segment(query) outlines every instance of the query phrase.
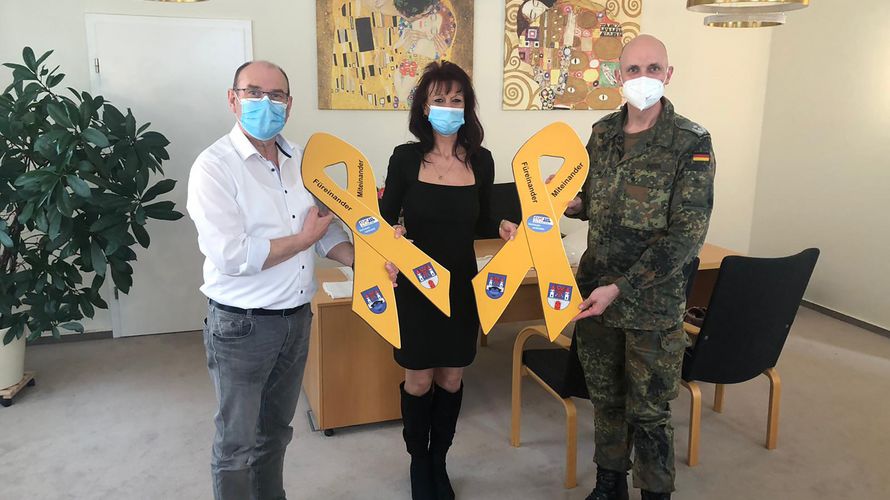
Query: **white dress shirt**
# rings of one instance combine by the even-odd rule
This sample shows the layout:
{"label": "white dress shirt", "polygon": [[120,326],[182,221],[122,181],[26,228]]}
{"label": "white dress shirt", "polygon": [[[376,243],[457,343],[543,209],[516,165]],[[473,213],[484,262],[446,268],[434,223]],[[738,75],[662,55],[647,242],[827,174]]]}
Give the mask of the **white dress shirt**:
{"label": "white dress shirt", "polygon": [[[289,143],[280,135],[276,137],[280,169],[261,156],[237,124],[229,134],[221,138],[199,155],[191,169],[188,185],[187,211],[197,228],[199,249],[206,256],[203,268],[204,285],[200,289],[207,297],[222,304],[242,308],[287,309],[310,302],[317,288],[314,278],[314,257],[308,249],[273,267],[262,270],[270,251],[270,240],[292,235],[301,231],[305,217],[316,201],[302,184],[301,169],[302,148]],[[325,235],[315,245],[315,251],[324,257],[335,245],[350,240],[339,221],[333,221]]]}

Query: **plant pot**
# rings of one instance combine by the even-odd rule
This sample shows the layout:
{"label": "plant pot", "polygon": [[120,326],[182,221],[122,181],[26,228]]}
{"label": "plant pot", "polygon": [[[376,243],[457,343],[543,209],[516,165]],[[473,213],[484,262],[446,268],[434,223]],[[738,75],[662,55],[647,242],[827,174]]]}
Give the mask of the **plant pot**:
{"label": "plant pot", "polygon": [[2,340],[8,329],[0,329],[0,389],[9,387],[20,382],[24,373],[24,367],[26,340],[24,335],[7,345],[3,345]]}

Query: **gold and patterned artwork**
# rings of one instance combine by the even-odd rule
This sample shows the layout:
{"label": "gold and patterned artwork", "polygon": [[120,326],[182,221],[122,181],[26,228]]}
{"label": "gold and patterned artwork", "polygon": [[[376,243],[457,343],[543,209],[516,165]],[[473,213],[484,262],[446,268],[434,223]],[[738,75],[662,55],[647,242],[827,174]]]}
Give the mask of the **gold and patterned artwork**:
{"label": "gold and patterned artwork", "polygon": [[622,97],[616,73],[622,47],[640,33],[639,19],[642,11],[642,0],[506,0],[506,17],[503,104],[504,110],[523,110],[586,109],[607,110],[620,108]]}
{"label": "gold and patterned artwork", "polygon": [[317,0],[318,109],[409,110],[417,82],[425,66],[433,61],[448,60],[457,64],[472,75],[473,39],[473,0]]}

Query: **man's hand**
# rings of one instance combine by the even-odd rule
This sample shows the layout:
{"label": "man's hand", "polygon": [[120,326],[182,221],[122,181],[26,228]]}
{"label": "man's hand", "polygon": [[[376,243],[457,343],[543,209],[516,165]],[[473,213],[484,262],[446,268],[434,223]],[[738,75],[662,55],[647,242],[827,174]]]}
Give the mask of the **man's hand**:
{"label": "man's hand", "polygon": [[502,220],[499,225],[499,237],[505,241],[513,240],[518,229],[518,225],[506,220]]}
{"label": "man's hand", "polygon": [[579,305],[580,313],[575,316],[572,320],[573,321],[589,317],[602,315],[608,306],[617,298],[620,293],[619,288],[614,284],[598,287],[591,292],[590,296]]}
{"label": "man's hand", "polygon": [[398,286],[397,281],[397,277],[400,270],[391,262],[386,262],[385,267],[388,273],[389,273],[389,277],[393,284],[393,288]]}
{"label": "man's hand", "polygon": [[[308,249],[323,237],[333,219],[333,214],[329,211],[324,215],[320,214],[317,206],[311,206],[301,229],[299,233],[276,239],[270,240],[270,251],[263,266],[263,270],[273,267],[291,258],[300,252]],[[337,253],[340,257],[335,259],[344,264],[352,260],[352,245],[349,244],[348,257],[344,255],[345,249],[339,249]]]}
{"label": "man's hand", "polygon": [[[570,215],[568,216],[577,215],[581,211],[582,205],[581,198],[577,196],[570,201],[569,201],[566,207],[565,211],[565,215]],[[555,176],[555,174],[552,174],[545,179],[545,184],[549,184]]]}
{"label": "man's hand", "polygon": [[324,236],[333,219],[333,213],[328,211],[326,215],[320,214],[319,209],[312,205],[304,221],[300,234],[307,249],[314,244]]}

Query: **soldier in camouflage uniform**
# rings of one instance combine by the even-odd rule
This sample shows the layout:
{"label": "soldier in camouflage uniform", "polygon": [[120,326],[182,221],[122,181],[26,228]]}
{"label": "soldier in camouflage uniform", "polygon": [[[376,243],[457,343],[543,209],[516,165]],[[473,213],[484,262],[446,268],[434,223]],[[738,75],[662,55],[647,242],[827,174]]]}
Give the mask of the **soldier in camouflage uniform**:
{"label": "soldier in camouflage uniform", "polygon": [[676,113],[670,101],[661,96],[672,72],[663,43],[645,34],[627,44],[621,58],[621,74],[627,106],[595,123],[588,145],[591,170],[579,196],[569,205],[566,214],[589,221],[588,247],[581,259],[576,280],[585,299],[575,327],[578,351],[595,411],[597,485],[587,500],[628,499],[626,473],[633,467],[634,486],[642,489],[642,499],[666,499],[674,489],[673,432],[669,402],[677,397],[686,338],[681,325],[685,302],[683,267],[698,254],[705,236],[713,203],[714,158],[708,131]]}

